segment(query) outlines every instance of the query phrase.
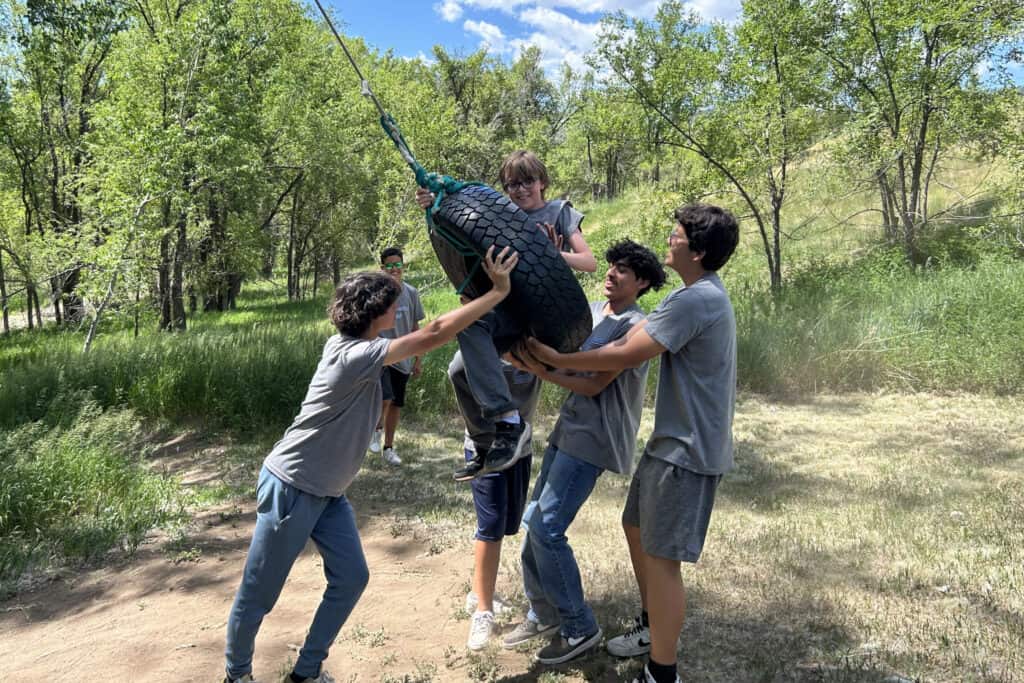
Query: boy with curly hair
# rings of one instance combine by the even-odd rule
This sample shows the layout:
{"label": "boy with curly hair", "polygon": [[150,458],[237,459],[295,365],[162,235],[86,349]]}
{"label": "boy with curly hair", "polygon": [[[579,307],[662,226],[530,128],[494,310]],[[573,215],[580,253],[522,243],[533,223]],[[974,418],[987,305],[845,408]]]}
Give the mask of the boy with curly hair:
{"label": "boy with curly hair", "polygon": [[485,295],[445,314],[416,331],[396,339],[377,336],[383,330],[393,327],[400,287],[396,280],[382,273],[360,273],[346,278],[337,289],[328,314],[339,333],[328,338],[298,415],[264,461],[257,484],[257,520],[243,574],[227,623],[225,682],[252,682],[254,639],[265,615],[271,611],[297,556],[311,537],[321,554],[327,586],[289,680],[329,683],[334,679],[321,669],[330,647],[370,578],[352,508],[345,495],[363,460],[382,407],[381,371],[385,367],[441,346],[504,299],[510,290],[509,276],[519,257],[506,248],[496,256],[489,250],[483,264],[494,285]]}
{"label": "boy with curly hair", "polygon": [[[521,555],[524,591],[531,607],[525,619],[503,640],[507,649],[559,630],[559,635],[536,653],[535,659],[542,664],[558,665],[582,655],[599,644],[602,632],[585,598],[577,560],[565,534],[605,470],[626,475],[632,470],[635,441],[642,411],[648,365],[647,361],[633,368],[592,373],[553,372],[533,362],[528,353],[520,353],[528,368],[540,378],[570,390],[548,442],[541,469],[523,522],[528,531]],[[605,346],[623,337],[645,316],[636,301],[652,289],[659,290],[667,278],[658,257],[648,249],[628,239],[611,245],[604,255],[608,265],[604,281],[604,300],[591,303],[593,330],[579,350],[584,351]]]}

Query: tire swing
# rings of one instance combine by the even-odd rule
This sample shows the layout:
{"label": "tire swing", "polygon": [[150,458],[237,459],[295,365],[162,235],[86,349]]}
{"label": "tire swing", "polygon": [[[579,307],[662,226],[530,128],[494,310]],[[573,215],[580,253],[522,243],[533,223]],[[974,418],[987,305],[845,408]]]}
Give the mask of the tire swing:
{"label": "tire swing", "polygon": [[482,267],[482,259],[491,245],[498,251],[507,246],[519,253],[520,260],[511,274],[512,290],[502,305],[516,318],[527,333],[561,352],[572,352],[580,347],[592,330],[592,320],[588,302],[571,269],[545,232],[529,225],[528,215],[502,194],[482,183],[458,181],[448,176],[427,172],[414,158],[395,121],[383,108],[373,93],[319,0],[314,0],[360,79],[362,94],[372,100],[379,112],[381,125],[415,175],[417,184],[435,193],[436,201],[426,212],[431,243],[442,267],[458,293],[475,299],[491,288],[491,282]]}

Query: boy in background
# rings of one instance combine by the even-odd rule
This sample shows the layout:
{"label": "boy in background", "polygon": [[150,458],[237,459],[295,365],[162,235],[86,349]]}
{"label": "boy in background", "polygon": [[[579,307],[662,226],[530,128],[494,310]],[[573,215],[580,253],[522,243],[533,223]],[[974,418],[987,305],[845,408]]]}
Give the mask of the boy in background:
{"label": "boy in background", "polygon": [[[382,375],[383,402],[381,422],[375,431],[369,447],[372,452],[380,452],[383,443],[382,457],[387,463],[397,466],[403,462],[394,448],[394,438],[400,418],[401,409],[405,404],[406,389],[409,379],[421,374],[421,359],[419,355],[384,368]],[[419,323],[425,316],[417,289],[403,280],[405,266],[402,250],[396,247],[389,247],[381,252],[381,270],[396,280],[401,285],[401,292],[397,301],[395,324],[392,329],[382,331],[380,336],[394,339],[404,336],[419,329]]]}

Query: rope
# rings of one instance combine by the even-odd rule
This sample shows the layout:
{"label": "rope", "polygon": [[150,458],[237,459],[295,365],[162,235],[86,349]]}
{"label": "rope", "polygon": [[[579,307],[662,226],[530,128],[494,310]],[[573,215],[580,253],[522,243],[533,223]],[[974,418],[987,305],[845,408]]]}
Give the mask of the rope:
{"label": "rope", "polygon": [[426,217],[430,233],[439,235],[447,242],[463,257],[474,257],[474,262],[465,280],[455,289],[460,295],[479,269],[482,259],[469,243],[459,236],[447,230],[435,222],[434,218],[445,195],[456,193],[465,187],[485,185],[484,183],[459,181],[449,176],[427,171],[423,166],[418,163],[403,136],[394,118],[384,110],[330,18],[319,0],[313,0],[360,80],[361,94],[371,100],[380,114],[380,123],[385,133],[393,143],[404,160],[414,173],[417,184],[421,187],[427,189],[435,195],[434,204],[426,209]]}

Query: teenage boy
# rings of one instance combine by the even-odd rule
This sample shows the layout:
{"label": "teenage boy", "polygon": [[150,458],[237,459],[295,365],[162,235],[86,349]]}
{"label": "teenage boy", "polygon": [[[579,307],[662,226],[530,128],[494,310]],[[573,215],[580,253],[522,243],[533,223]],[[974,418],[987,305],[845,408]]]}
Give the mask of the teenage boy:
{"label": "teenage boy", "polygon": [[638,628],[607,643],[612,654],[650,654],[637,683],[669,683],[679,680],[676,670],[676,646],[685,616],[685,593],[680,574],[680,562],[696,563],[702,550],[719,479],[733,464],[732,428],[736,387],[736,356],[735,319],[729,297],[716,272],[727,263],[738,242],[738,227],[734,216],[719,207],[694,203],[675,210],[676,223],[668,238],[666,264],[680,275],[685,285],[671,292],[643,323],[638,324],[621,340],[594,350],[562,355],[533,339],[528,342],[529,351],[540,361],[554,367],[605,372],[634,366],[661,355],[654,427],[629,488],[622,520],[643,608]]}
{"label": "teenage boy", "polygon": [[380,273],[360,273],[343,280],[327,313],[339,333],[328,339],[298,415],[264,461],[257,485],[257,521],[241,581],[227,623],[225,682],[251,682],[254,641],[264,616],[272,610],[294,562],[310,537],[321,554],[327,586],[288,681],[295,682],[332,683],[334,679],[322,669],[323,659],[368,582],[369,575],[353,511],[344,493],[359,469],[381,409],[381,372],[384,367],[417,356],[444,344],[506,297],[510,289],[509,275],[519,257],[505,249],[495,257],[491,249],[483,262],[494,287],[485,295],[443,315],[417,331],[396,339],[379,337],[380,331],[393,327],[400,287],[394,279]]}
{"label": "teenage boy", "polygon": [[[561,664],[579,656],[598,645],[603,634],[584,596],[579,567],[565,534],[604,470],[627,475],[632,469],[635,441],[642,411],[648,365],[646,361],[634,368],[577,374],[549,371],[524,355],[524,362],[541,380],[550,381],[570,390],[550,437],[526,517],[527,534],[522,553],[523,588],[531,606],[525,620],[503,639],[508,648],[558,630],[559,634],[534,655],[541,664]],[[604,281],[605,300],[591,303],[594,330],[581,347],[582,351],[599,348],[623,337],[644,315],[636,299],[664,284],[666,275],[656,254],[629,239],[612,245],[604,255],[609,266]]]}
{"label": "teenage boy", "polygon": [[[419,355],[384,368],[382,375],[383,402],[381,420],[370,443],[370,451],[380,453],[383,440],[382,458],[388,463],[397,466],[402,462],[394,447],[394,438],[400,418],[401,408],[405,405],[406,389],[410,377],[417,377],[421,372],[421,359]],[[425,316],[417,289],[403,280],[404,262],[402,250],[396,247],[389,247],[381,252],[381,270],[396,280],[402,287],[397,303],[394,329],[381,331],[381,337],[399,338],[419,329],[419,323]]]}
{"label": "teenage boy", "polygon": [[[466,481],[481,475],[506,469],[525,452],[532,434],[527,421],[523,419],[506,380],[501,358],[523,334],[523,328],[502,306],[458,335],[459,351],[449,368],[461,412],[471,433],[476,429],[468,417],[478,412],[486,423],[486,429],[474,435],[475,448],[472,459],[452,475],[458,481]],[[589,272],[596,271],[596,261],[580,230],[583,216],[566,201],[547,201],[544,195],[550,181],[546,167],[532,152],[519,150],[505,158],[499,170],[499,180],[511,200],[530,217],[529,225],[545,231],[560,251],[567,264],[574,269]],[[433,201],[433,194],[420,187],[416,195],[420,207],[429,207]],[[457,378],[456,374],[465,374],[465,379]]]}

